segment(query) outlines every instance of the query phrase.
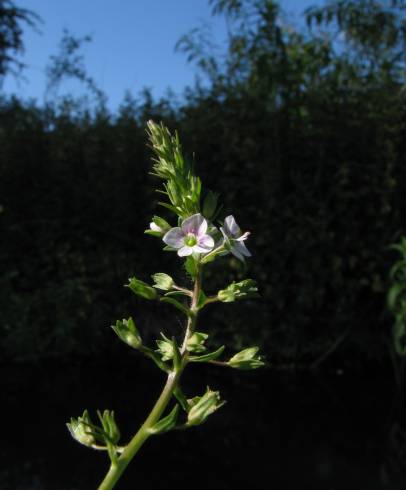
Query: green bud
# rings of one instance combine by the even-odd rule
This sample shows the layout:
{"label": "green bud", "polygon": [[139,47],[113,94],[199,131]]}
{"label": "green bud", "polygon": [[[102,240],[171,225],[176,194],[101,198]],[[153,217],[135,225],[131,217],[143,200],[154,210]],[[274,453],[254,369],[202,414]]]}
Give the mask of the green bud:
{"label": "green bud", "polygon": [[92,425],[89,415],[87,410],[85,410],[82,416],[77,418],[78,419],[71,418],[70,423],[66,424],[70,433],[75,440],[84,445],[88,447],[92,447],[96,442],[95,438],[92,432],[90,425]]}
{"label": "green bud", "polygon": [[219,301],[226,302],[232,302],[236,300],[248,299],[251,298],[258,297],[256,282],[251,279],[247,279],[239,282],[234,282],[225,289],[218,292],[217,296]]}
{"label": "green bud", "polygon": [[162,361],[167,361],[173,359],[174,355],[174,346],[171,340],[166,337],[162,332],[161,335],[162,336],[164,340],[156,340],[156,341],[158,348],[156,352],[157,352],[161,355]]}
{"label": "green bud", "polygon": [[261,359],[261,357],[257,355],[259,348],[257,347],[252,347],[243,350],[235,355],[228,361],[228,365],[233,368],[244,370],[249,370],[256,369],[265,365],[265,364]]}
{"label": "green bud", "polygon": [[172,277],[167,274],[163,273],[157,273],[152,276],[154,283],[153,287],[162,290],[167,291],[171,290],[174,284]]}
{"label": "green bud", "polygon": [[129,284],[125,286],[130,288],[135,294],[149,300],[156,299],[158,295],[156,289],[155,289],[144,282],[133,277],[134,278],[129,278]]}
{"label": "green bud", "polygon": [[103,414],[99,411],[97,411],[98,416],[102,425],[103,432],[106,439],[105,443],[109,442],[113,444],[117,444],[120,438],[120,432],[116,423],[114,416],[114,411],[104,410]]}
{"label": "green bud", "polygon": [[114,331],[121,340],[133,348],[138,349],[142,344],[142,340],[131,316],[128,320],[124,319],[122,321],[118,320],[116,321],[116,325],[111,325]]}
{"label": "green bud", "polygon": [[208,387],[206,393],[201,397],[196,397],[188,401],[191,407],[188,413],[188,420],[187,425],[192,426],[199,425],[205,422],[209,416],[222,406],[226,402],[221,402],[220,395],[219,391],[211,391]]}
{"label": "green bud", "polygon": [[155,434],[161,434],[168,431],[172,429],[176,426],[177,419],[179,411],[179,406],[177,403],[170,413],[165,417],[159,421],[153,426],[149,430],[150,433]]}
{"label": "green bud", "polygon": [[194,332],[187,342],[187,348],[189,352],[193,352],[198,353],[203,352],[207,349],[206,348],[203,343],[207,340],[208,336],[209,335],[201,332]]}

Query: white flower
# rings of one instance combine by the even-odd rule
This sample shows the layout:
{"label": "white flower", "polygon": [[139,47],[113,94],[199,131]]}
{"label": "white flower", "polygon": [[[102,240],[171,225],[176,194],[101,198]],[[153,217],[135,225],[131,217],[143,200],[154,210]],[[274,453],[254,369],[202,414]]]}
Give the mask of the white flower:
{"label": "white flower", "polygon": [[244,242],[249,236],[250,232],[243,233],[237,224],[233,216],[231,215],[225,218],[223,225],[220,229],[224,237],[225,242],[227,246],[233,255],[240,260],[244,262],[244,256],[250,258],[251,254],[244,243]]}
{"label": "white flower", "polygon": [[175,249],[177,249],[177,254],[181,257],[190,255],[193,253],[208,253],[214,248],[214,240],[208,233],[207,235],[208,224],[205,218],[199,213],[189,217],[182,222],[181,227],[176,227],[171,229],[164,235],[163,240],[166,244]]}

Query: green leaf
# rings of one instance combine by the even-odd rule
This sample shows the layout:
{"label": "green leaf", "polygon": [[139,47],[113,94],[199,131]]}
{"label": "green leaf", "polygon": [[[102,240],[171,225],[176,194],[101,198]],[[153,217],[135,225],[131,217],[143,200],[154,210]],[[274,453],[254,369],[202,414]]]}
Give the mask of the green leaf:
{"label": "green leaf", "polygon": [[192,279],[195,279],[197,275],[198,271],[198,266],[197,262],[193,256],[188,256],[185,262],[185,268],[187,272]]}
{"label": "green leaf", "polygon": [[204,200],[203,207],[203,211],[202,213],[204,217],[210,220],[213,219],[216,213],[219,194],[211,191],[209,191],[206,196]]}
{"label": "green leaf", "polygon": [[177,403],[170,413],[165,417],[160,420],[149,429],[150,434],[161,434],[169,431],[176,427],[176,424],[179,411],[179,406]]}
{"label": "green leaf", "polygon": [[216,351],[199,356],[190,356],[189,359],[192,362],[208,362],[214,360],[216,360],[223,352],[225,348],[225,346],[224,345],[219,348]]}
{"label": "green leaf", "polygon": [[390,289],[387,296],[387,301],[389,309],[393,312],[396,311],[397,307],[397,301],[399,297],[401,294],[406,292],[406,285],[404,285],[400,283],[394,283]]}
{"label": "green leaf", "polygon": [[170,371],[169,366],[164,362],[163,361],[159,355],[151,349],[144,346],[142,346],[141,351],[148,357],[163,371],[167,373]]}
{"label": "green leaf", "polygon": [[174,298],[165,296],[159,299],[162,300],[160,301],[171,304],[174,306],[188,317],[192,315],[192,313],[190,309],[186,307],[176,300]]}
{"label": "green leaf", "polygon": [[179,386],[179,385],[175,388],[174,393],[174,395],[179,402],[182,408],[185,412],[188,412],[189,410],[189,406],[186,397]]}
{"label": "green leaf", "polygon": [[202,308],[204,305],[207,298],[204,292],[201,289],[197,303],[197,307],[200,308]]}

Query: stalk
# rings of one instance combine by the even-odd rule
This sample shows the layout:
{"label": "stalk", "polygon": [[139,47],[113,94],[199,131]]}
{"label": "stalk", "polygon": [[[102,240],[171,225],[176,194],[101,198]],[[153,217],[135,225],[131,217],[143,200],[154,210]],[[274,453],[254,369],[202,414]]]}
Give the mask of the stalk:
{"label": "stalk", "polygon": [[179,382],[182,373],[188,361],[187,342],[194,330],[197,322],[198,310],[198,304],[201,288],[201,267],[199,263],[196,277],[194,283],[193,293],[190,307],[191,315],[188,317],[181,349],[182,360],[180,368],[169,373],[166,383],[158,399],[144,423],[125,448],[119,457],[111,463],[110,468],[104,479],[97,490],[109,490],[113,489],[119,480],[126,468],[148,438],[152,435],[149,430],[158,422],[170,401]]}

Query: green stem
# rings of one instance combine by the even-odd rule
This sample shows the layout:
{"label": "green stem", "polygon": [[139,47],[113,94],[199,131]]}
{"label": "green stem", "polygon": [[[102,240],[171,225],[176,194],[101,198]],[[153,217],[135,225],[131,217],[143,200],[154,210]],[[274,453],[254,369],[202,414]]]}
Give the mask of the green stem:
{"label": "green stem", "polygon": [[166,383],[158,399],[148,417],[118,458],[112,462],[109,470],[103,481],[98,488],[98,490],[110,490],[114,488],[128,465],[142,446],[151,435],[150,429],[158,422],[172,397],[177,386],[182,373],[188,361],[187,342],[193,332],[196,325],[198,310],[197,306],[201,288],[201,271],[200,266],[195,280],[190,310],[191,309],[192,315],[188,318],[184,338],[181,349],[182,359],[181,367],[177,370],[174,370],[169,373]]}

